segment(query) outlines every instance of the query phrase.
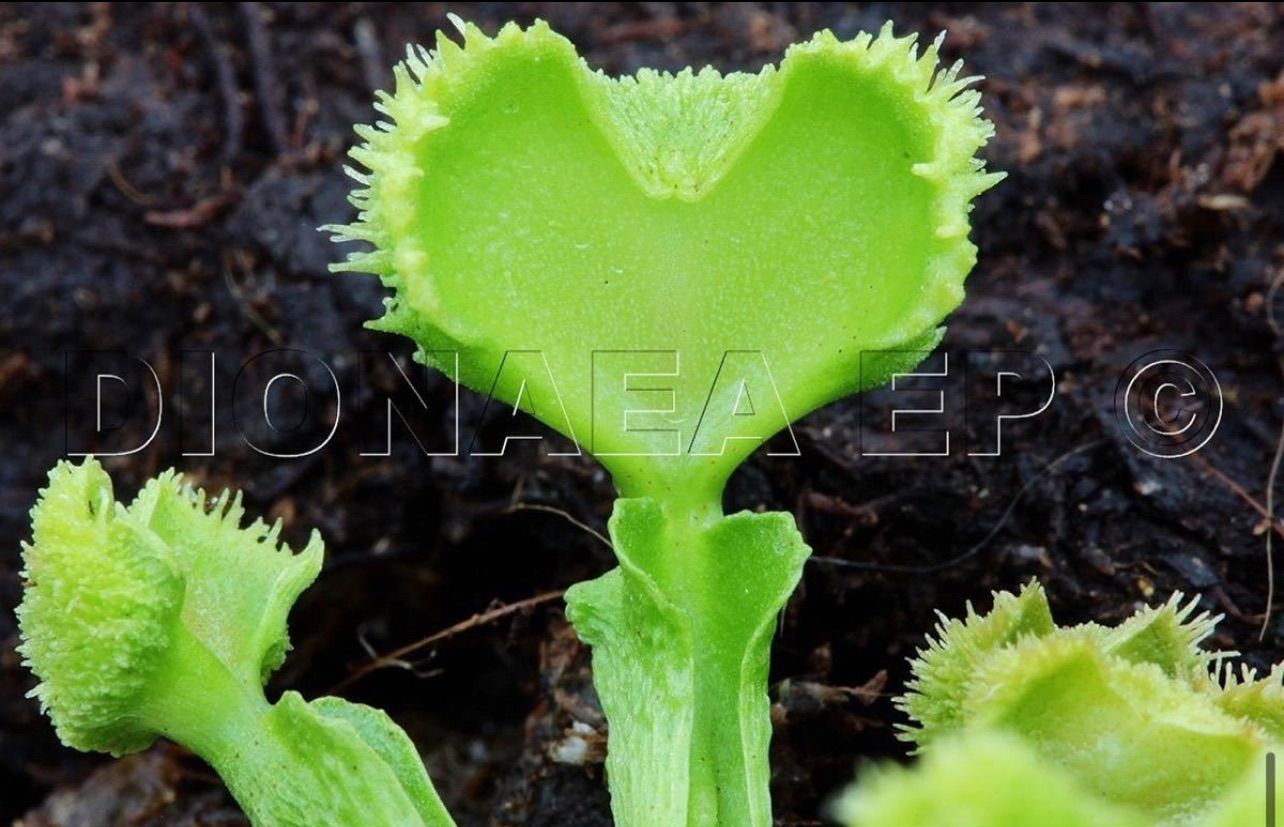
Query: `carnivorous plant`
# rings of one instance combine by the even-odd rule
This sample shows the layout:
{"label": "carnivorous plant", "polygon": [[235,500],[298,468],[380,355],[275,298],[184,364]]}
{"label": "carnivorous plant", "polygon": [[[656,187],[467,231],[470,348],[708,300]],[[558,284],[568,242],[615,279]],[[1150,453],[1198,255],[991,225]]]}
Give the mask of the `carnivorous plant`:
{"label": "carnivorous plant", "polygon": [[624,827],[770,826],[767,674],[773,621],[796,585],[809,550],[788,513],[723,513],[721,492],[731,472],[767,439],[809,411],[913,367],[939,342],[941,321],[959,302],[977,250],[968,240],[970,200],[999,180],[974,156],[993,132],[958,65],[938,70],[938,41],[919,52],[913,37],[861,34],[846,42],[824,31],[757,74],[720,74],[712,69],[611,78],[588,67],[570,42],[539,21],[525,30],[509,23],[493,38],[458,20],[463,46],[440,34],[434,52],[411,48],[376,107],[385,120],[358,128],[356,222],[332,228],[337,240],[370,244],[336,268],[377,274],[394,292],[375,328],[412,337],[422,361],[454,374],[462,384],[535,416],[600,459],[620,492],[608,526],[619,567],[567,593],[568,617],[592,648],[595,682],[610,726],[607,768],[616,823]]}
{"label": "carnivorous plant", "polygon": [[358,825],[449,827],[454,824],[435,792],[410,739],[384,712],[329,696],[308,702],[292,691],[270,704],[262,692],[265,681],[282,663],[289,647],[286,620],[293,603],[320,571],[323,547],[318,534],[297,555],[278,540],[280,523],[270,527],[258,520],[243,527],[240,494],[211,498],[170,472],[150,481],[128,507],[116,502],[110,478],[95,459],[77,465],[64,462],[55,467],[32,513],[33,542],[23,548],[25,592],[18,614],[23,641],[19,651],[40,680],[34,694],[53,720],[61,741],[77,749],[122,755],[144,749],[161,735],[189,747],[215,768],[253,823],[261,827],[354,827]]}
{"label": "carnivorous plant", "polygon": [[903,733],[922,750],[921,764],[911,770],[875,769],[844,797],[837,810],[852,827],[995,827],[1035,824],[1055,827],[1260,827],[1279,822],[1284,810],[1267,789],[1284,733],[1284,670],[1259,678],[1246,670],[1237,676],[1223,660],[1230,655],[1201,648],[1217,622],[1177,596],[1161,607],[1143,609],[1115,628],[1090,623],[1062,628],[1054,623],[1043,588],[1033,583],[1018,594],[997,593],[992,611],[945,622],[913,663],[914,678],[900,704],[914,724]]}

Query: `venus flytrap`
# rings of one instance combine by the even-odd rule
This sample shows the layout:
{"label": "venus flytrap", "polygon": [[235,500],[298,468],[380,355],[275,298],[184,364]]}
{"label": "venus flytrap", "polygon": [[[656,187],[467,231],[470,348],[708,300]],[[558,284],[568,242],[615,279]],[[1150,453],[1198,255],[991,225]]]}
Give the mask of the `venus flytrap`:
{"label": "venus flytrap", "polygon": [[1022,738],[1008,733],[987,731],[944,738],[940,746],[927,751],[913,770],[890,766],[865,769],[859,784],[843,795],[832,809],[841,823],[858,827],[1153,827],[1145,818],[1093,795],[1073,775],[1042,760],[1036,750]]}
{"label": "venus flytrap", "polygon": [[1274,741],[1284,744],[1284,664],[1279,664],[1266,676],[1259,678],[1245,666],[1237,676],[1229,666],[1210,681],[1210,690],[1215,701],[1221,709],[1229,714],[1251,720],[1265,730]]}
{"label": "venus flytrap", "polygon": [[[1120,804],[1103,797],[1069,770],[1047,760],[1027,738],[994,730],[981,729],[949,737],[925,751],[919,763],[911,769],[898,766],[866,768],[859,782],[834,804],[834,816],[841,824],[859,827],[1267,827],[1265,771],[1249,773],[1227,788],[1209,812],[1175,820],[1158,818],[1141,807]],[[1275,823],[1280,823],[1284,808],[1275,809]]]}
{"label": "venus flytrap", "polygon": [[1259,680],[1247,672],[1235,679],[1217,664],[1234,653],[1214,653],[1200,648],[1217,622],[1177,596],[1161,607],[1142,610],[1116,628],[1090,624],[1064,628],[1054,625],[1043,590],[1034,583],[1017,595],[997,594],[993,611],[981,616],[970,608],[965,621],[943,620],[936,636],[914,662],[910,692],[899,702],[915,724],[904,733],[922,749],[921,764],[913,770],[877,770],[844,797],[838,809],[853,827],[1001,827],[1020,824],[1077,825],[1114,824],[1141,827],[1253,827],[1266,824],[1266,753],[1279,748],[1283,692],[1279,670]]}
{"label": "venus flytrap", "polygon": [[323,547],[316,533],[302,552],[294,554],[278,540],[279,524],[269,527],[259,520],[243,527],[239,493],[211,500],[169,472],[149,482],[129,507],[116,503],[108,475],[90,458],[80,465],[58,464],[32,513],[34,541],[23,549],[27,586],[18,612],[23,641],[20,651],[41,682],[34,691],[65,743],[79,749],[122,754],[139,751],[163,735],[192,749],[216,769],[257,827],[351,827],[357,825],[444,827],[453,823],[438,798],[408,737],[383,712],[332,697],[306,702],[294,691],[269,704],[262,684],[282,663],[288,648],[286,618],[291,606],[320,570]]}
{"label": "venus flytrap", "polygon": [[510,23],[493,38],[456,20],[464,45],[439,35],[435,52],[412,48],[377,107],[385,120],[359,132],[355,224],[331,228],[338,240],[370,243],[338,269],[376,273],[394,292],[375,328],[407,335],[419,345],[418,358],[452,375],[469,387],[527,411],[591,451],[611,473],[620,495],[608,526],[620,567],[567,593],[568,616],[594,651],[595,682],[611,727],[607,765],[616,822],[623,827],[764,827],[771,823],[767,755],[770,728],[766,683],[772,622],[795,586],[809,551],[788,514],[722,514],[722,490],[729,475],[764,439],[813,409],[911,368],[940,340],[939,322],[960,302],[976,248],[967,240],[969,200],[998,181],[974,156],[992,132],[958,67],[938,71],[936,43],[919,53],[913,38],[861,34],[847,42],[823,31],[756,75],[649,71],[618,80],[589,69],[569,42],[540,22],[525,30]]}

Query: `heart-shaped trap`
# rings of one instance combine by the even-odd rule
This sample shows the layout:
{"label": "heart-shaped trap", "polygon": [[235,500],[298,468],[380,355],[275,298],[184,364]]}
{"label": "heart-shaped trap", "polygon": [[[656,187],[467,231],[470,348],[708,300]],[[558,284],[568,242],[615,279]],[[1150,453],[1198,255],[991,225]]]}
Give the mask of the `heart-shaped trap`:
{"label": "heart-shaped trap", "polygon": [[729,471],[766,436],[820,405],[877,383],[919,361],[939,340],[938,322],[960,302],[976,248],[967,240],[969,200],[998,180],[973,155],[993,132],[957,67],[938,73],[936,44],[919,56],[912,38],[861,35],[846,43],[823,31],[756,75],[649,71],[616,80],[587,67],[570,42],[538,23],[525,31],[511,24],[492,39],[467,24],[463,48],[440,35],[436,52],[414,51],[396,71],[396,88],[378,107],[391,121],[359,130],[366,143],[351,153],[370,173],[351,172],[366,187],[352,197],[361,212],[354,225],[336,228],[339,239],[370,241],[374,251],[354,254],[342,268],[376,273],[397,292],[377,327],[414,337],[425,361],[453,373],[458,352],[460,382],[529,411],[600,457],[627,495],[692,481],[719,488]]}

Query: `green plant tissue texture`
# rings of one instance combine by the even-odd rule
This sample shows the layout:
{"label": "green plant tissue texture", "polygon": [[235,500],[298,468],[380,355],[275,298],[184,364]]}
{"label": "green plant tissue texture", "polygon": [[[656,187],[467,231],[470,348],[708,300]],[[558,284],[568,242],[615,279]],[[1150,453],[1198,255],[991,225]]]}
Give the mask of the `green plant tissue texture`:
{"label": "green plant tissue texture", "polygon": [[[407,736],[382,712],[333,698],[306,703],[297,693],[286,692],[264,717],[262,727],[281,748],[258,757],[255,761],[237,763],[230,772],[221,771],[231,787],[241,791],[237,798],[256,825],[285,825],[337,827],[368,825],[391,827],[453,827],[453,822],[439,801]],[[238,773],[248,776],[238,784]]]}
{"label": "green plant tissue texture", "polygon": [[383,711],[365,705],[351,703],[335,697],[324,697],[311,702],[310,706],[317,713],[338,720],[345,721],[394,773],[399,784],[406,793],[425,825],[444,825],[453,823],[431,783],[414,744],[402,729]]}
{"label": "green plant tissue texture", "polygon": [[182,621],[247,688],[258,689],[282,662],[288,648],[287,615],[301,592],[314,581],[321,568],[324,544],[315,530],[305,548],[297,555],[278,540],[280,524],[270,526],[258,519],[242,527],[244,514],[240,493],[227,492],[211,501],[203,491],[185,485],[172,470],[148,482],[129,507],[129,515],[172,549],[187,581]]}
{"label": "green plant tissue texture", "polygon": [[280,523],[245,522],[239,493],[208,497],[171,470],[148,482],[128,507],[116,502],[109,476],[91,457],[80,464],[58,463],[32,512],[33,542],[23,547],[25,590],[18,612],[24,660],[41,681],[34,692],[66,745],[118,755],[143,749],[163,735],[191,749],[213,766],[256,827],[450,827],[453,823],[436,794],[409,737],[381,711],[333,698],[307,702],[289,691],[275,704],[268,703],[262,687],[288,651],[287,615],[300,594],[319,574],[324,547],[317,532],[297,555],[279,540]]}
{"label": "green plant tissue texture", "polygon": [[921,762],[911,770],[873,768],[845,795],[837,809],[852,827],[1003,827],[1030,824],[1113,824],[1151,827],[1253,827],[1266,824],[1266,755],[1280,749],[1281,671],[1259,678],[1247,669],[1237,675],[1221,664],[1228,653],[1209,652],[1200,645],[1213,631],[1217,618],[1195,614],[1197,601],[1184,602],[1179,594],[1162,606],[1143,609],[1115,628],[1090,623],[1072,627],[1055,626],[1042,588],[1033,583],[1016,595],[997,593],[992,611],[980,615],[969,606],[965,620],[945,620],[915,660],[908,694],[898,702],[914,723],[904,734],[920,746]]}
{"label": "green plant tissue texture", "polygon": [[[654,499],[620,499],[609,524],[620,567],[597,579],[574,586],[567,594],[567,613],[581,638],[592,646],[595,684],[611,726],[607,769],[617,823],[634,825],[770,825],[768,749],[771,732],[766,682],[770,644],[776,617],[796,585],[809,550],[788,514],[738,514],[707,525],[671,519]],[[694,572],[688,566],[678,576],[666,552],[675,545],[704,564]]]}
{"label": "green plant tissue texture", "polygon": [[954,736],[927,754],[913,771],[892,767],[869,769],[859,788],[846,793],[835,806],[836,815],[849,827],[1151,827],[1151,822],[1134,813],[1098,800],[1070,775],[1041,760],[1037,752],[1022,739],[1008,734],[985,731],[959,738]]}
{"label": "green plant tissue texture", "polygon": [[735,465],[769,436],[806,412],[918,363],[939,341],[938,323],[960,302],[976,250],[967,238],[969,201],[996,181],[973,156],[993,132],[957,67],[938,73],[935,45],[919,54],[911,38],[862,35],[844,43],[825,31],[756,75],[649,71],[616,80],[588,68],[568,41],[538,22],[527,30],[509,24],[494,39],[463,23],[464,47],[441,35],[435,52],[412,51],[380,106],[385,122],[359,131],[366,143],[351,154],[368,171],[354,172],[359,220],[334,230],[338,239],[368,241],[374,249],[353,255],[342,268],[377,273],[396,291],[378,327],[415,338],[425,360],[454,375],[453,351],[461,354],[457,380],[529,412],[601,458],[627,497],[693,486],[717,490]]}
{"label": "green plant tissue texture", "polygon": [[49,482],[32,511],[33,542],[23,547],[25,592],[17,613],[23,640],[19,652],[40,681],[33,693],[52,719],[62,741],[75,748],[120,753],[139,751],[153,742],[156,733],[134,720],[133,711],[170,647],[185,591],[179,565],[167,547],[134,530],[114,498],[111,479],[95,461],[78,466],[61,462],[49,473]]}

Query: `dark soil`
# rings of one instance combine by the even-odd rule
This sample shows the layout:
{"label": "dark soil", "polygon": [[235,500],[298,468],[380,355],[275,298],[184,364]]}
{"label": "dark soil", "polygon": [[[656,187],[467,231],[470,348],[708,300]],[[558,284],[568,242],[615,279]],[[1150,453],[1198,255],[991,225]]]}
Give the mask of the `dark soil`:
{"label": "dark soil", "polygon": [[[1266,600],[1267,475],[1284,411],[1269,289],[1284,262],[1284,12],[1277,5],[918,6],[489,3],[455,10],[493,32],[503,20],[545,18],[608,72],[701,65],[754,70],[820,27],[848,36],[893,18],[901,31],[949,32],[943,51],[984,76],[985,106],[999,131],[986,156],[1011,177],[977,203],[974,234],[982,253],[945,344],[959,366],[963,349],[1036,351],[1056,370],[1058,395],[1043,415],[1006,424],[1003,457],[983,457],[985,421],[958,422],[949,458],[870,457],[862,448],[860,399],[815,413],[797,428],[801,458],[753,460],[734,477],[727,506],[792,510],[817,554],[780,624],[774,652],[774,797],[782,825],[820,824],[824,804],[866,756],[901,756],[890,699],[905,679],[905,660],[942,612],[1037,576],[1047,584],[1061,619],[1111,621],[1174,590],[1202,593],[1205,608],[1228,615],[1214,640],[1260,666],[1280,658],[1284,625],[1276,617],[1258,642]],[[294,613],[295,652],[270,687],[321,695],[370,658],[492,607],[568,586],[611,567],[609,551],[557,513],[509,508],[513,501],[553,506],[600,530],[612,503],[609,482],[592,462],[521,453],[502,459],[424,457],[398,424],[391,458],[360,456],[383,438],[383,390],[400,382],[390,360],[371,357],[364,383],[357,367],[363,350],[409,353],[405,342],[361,329],[379,311],[380,289],[372,279],[327,276],[336,250],[314,227],[350,216],[340,159],[405,42],[426,42],[445,21],[444,5],[3,5],[0,13],[0,484],[0,818],[32,825],[240,824],[239,812],[204,765],[170,745],[119,762],[62,748],[30,699],[11,611],[21,596],[19,545],[38,486],[55,459],[86,444],[93,424],[83,377],[139,369],[117,351],[145,358],[159,375],[167,419],[148,449],[107,462],[125,495],[154,472],[173,464],[204,484],[244,486],[251,511],[282,517],[294,541],[316,526],[328,540],[328,567]],[[605,730],[589,681],[587,658],[553,600],[444,638],[403,669],[379,670],[342,690],[347,697],[383,706],[412,734],[460,824],[595,826],[610,823],[599,749]],[[231,391],[244,361],[275,347],[313,352],[345,382],[341,427],[324,451],[293,462],[256,454],[238,433]],[[1178,460],[1155,460],[1133,447],[1115,415],[1114,391],[1129,362],[1162,347],[1194,355],[1216,371],[1226,407],[1219,431],[1200,453]],[[447,446],[456,426],[451,385],[416,372],[434,412],[419,433]],[[587,765],[557,764],[549,751],[576,721],[593,728]],[[217,456],[182,456],[209,447],[208,350],[217,354]],[[270,356],[322,388],[329,374],[296,352]],[[138,406],[112,439],[137,445],[151,429]],[[482,401],[465,393],[457,421],[467,435],[480,423]],[[865,422],[891,405],[884,394],[866,400]],[[981,360],[968,375],[992,383],[996,364]]]}

